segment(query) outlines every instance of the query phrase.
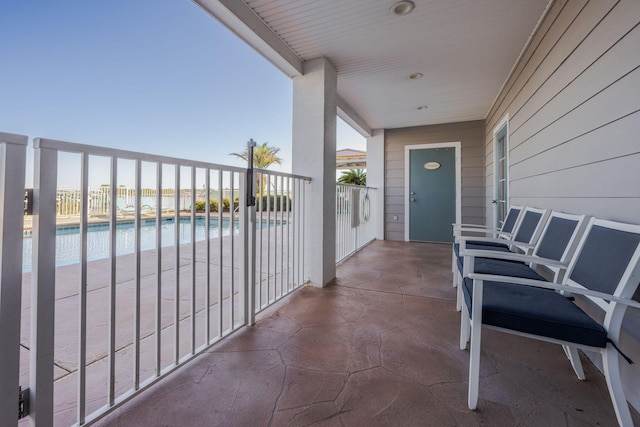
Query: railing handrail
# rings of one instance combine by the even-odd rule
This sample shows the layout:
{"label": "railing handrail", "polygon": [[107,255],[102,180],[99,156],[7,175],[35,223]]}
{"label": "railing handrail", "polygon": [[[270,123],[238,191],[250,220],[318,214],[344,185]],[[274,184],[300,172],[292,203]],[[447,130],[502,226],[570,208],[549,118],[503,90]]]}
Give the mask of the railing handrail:
{"label": "railing handrail", "polygon": [[[116,157],[125,159],[146,161],[167,164],[180,164],[183,166],[193,166],[201,168],[220,169],[241,173],[246,172],[245,168],[182,158],[168,156],[156,155],[134,151],[110,148],[72,142],[43,138],[34,138],[34,148],[48,148],[68,152],[110,157]],[[311,177],[290,173],[256,168],[255,171],[259,173],[305,180],[306,181],[311,181]],[[15,135],[11,134],[0,133],[0,138],[4,138],[6,134],[8,139]]]}
{"label": "railing handrail", "polygon": [[364,185],[349,184],[345,183],[341,183],[337,182],[336,185],[338,186],[342,186],[356,188],[365,188],[370,189],[377,190],[377,187],[372,187]]}
{"label": "railing handrail", "polygon": [[274,171],[270,170],[262,169],[255,168],[254,171],[256,173],[265,174],[283,177],[287,177],[292,178],[299,179],[310,182],[313,178],[305,176],[284,172]]}
{"label": "railing handrail", "polygon": [[43,138],[36,138],[34,141],[34,148],[45,148],[74,153],[85,153],[91,155],[110,157],[115,157],[130,160],[138,160],[146,162],[152,162],[172,165],[189,166],[208,169],[218,169],[240,173],[244,173],[246,169],[238,167],[187,159],[131,151],[76,143]]}
{"label": "railing handrail", "polygon": [[0,132],[0,143],[4,143],[25,146],[27,146],[28,142],[28,138],[26,136],[17,134],[8,133]]}

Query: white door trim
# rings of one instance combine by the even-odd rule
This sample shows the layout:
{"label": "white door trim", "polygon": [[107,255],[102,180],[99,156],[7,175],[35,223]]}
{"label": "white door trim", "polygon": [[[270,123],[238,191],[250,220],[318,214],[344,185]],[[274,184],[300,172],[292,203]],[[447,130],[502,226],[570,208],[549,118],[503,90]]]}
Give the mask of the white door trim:
{"label": "white door trim", "polygon": [[409,242],[409,235],[410,213],[409,204],[410,192],[409,188],[410,174],[410,150],[454,147],[455,151],[456,195],[456,222],[461,224],[461,141],[456,142],[434,143],[411,145],[406,145],[404,157],[404,205],[404,240]]}
{"label": "white door trim", "polygon": [[[505,189],[506,197],[505,201],[507,206],[507,211],[510,205],[509,200],[509,120],[509,115],[507,112],[504,116],[493,129],[492,137],[493,141],[493,196],[491,203],[498,198],[498,191],[496,183],[498,160],[496,157],[496,151],[497,135],[506,125],[505,154],[505,162],[506,166],[505,175]],[[493,213],[493,220],[491,224],[497,227],[497,218],[498,208],[497,204],[493,204],[492,215]]]}

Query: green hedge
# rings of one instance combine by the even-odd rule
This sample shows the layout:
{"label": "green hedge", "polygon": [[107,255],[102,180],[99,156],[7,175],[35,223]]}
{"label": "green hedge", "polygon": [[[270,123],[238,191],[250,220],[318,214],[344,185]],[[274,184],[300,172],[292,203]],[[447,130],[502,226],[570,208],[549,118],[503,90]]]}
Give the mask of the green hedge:
{"label": "green hedge", "polygon": [[[210,212],[218,212],[219,204],[219,199],[210,199]],[[203,201],[197,201],[195,205],[196,212],[204,212],[206,208],[206,201],[202,200]],[[222,198],[222,204],[223,212],[229,212],[231,203],[229,198]],[[238,199],[234,199],[234,210],[239,204]]]}
{"label": "green hedge", "polygon": [[[291,210],[291,198],[286,196],[284,197],[273,195],[270,196],[264,195],[262,197],[262,211],[271,210],[269,211]],[[260,196],[256,196],[256,210],[259,211],[260,209]],[[281,210],[281,203],[284,206]]]}
{"label": "green hedge", "polygon": [[[271,195],[271,196],[264,195],[262,198],[262,211],[281,211],[281,204],[284,206],[282,210],[292,210],[292,202],[290,197],[284,197]],[[196,212],[205,212],[206,206],[206,201],[202,200],[195,203]],[[218,212],[218,199],[210,199],[210,212]],[[223,206],[223,212],[229,212],[230,208],[230,198],[222,198]],[[256,210],[260,211],[260,195],[256,199]],[[234,211],[239,205],[239,199],[234,199]]]}

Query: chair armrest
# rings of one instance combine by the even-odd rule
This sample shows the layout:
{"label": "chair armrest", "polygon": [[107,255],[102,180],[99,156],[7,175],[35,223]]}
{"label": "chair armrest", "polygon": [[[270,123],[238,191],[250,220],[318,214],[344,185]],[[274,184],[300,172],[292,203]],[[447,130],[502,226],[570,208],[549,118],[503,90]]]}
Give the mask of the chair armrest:
{"label": "chair armrest", "polygon": [[[504,244],[508,246],[512,244],[512,241],[507,239],[491,237],[480,237],[467,236],[463,237],[460,237],[459,242],[460,246],[460,250],[466,247],[466,242],[470,240],[473,241],[493,243],[500,243]],[[506,232],[505,236],[510,237],[511,235]]]}
{"label": "chair armrest", "polygon": [[530,286],[549,289],[553,290],[594,297],[622,304],[631,307],[640,309],[640,302],[627,298],[623,298],[609,294],[585,288],[537,280],[504,276],[472,273],[468,276],[475,281],[476,280],[499,282],[508,284]]}
{"label": "chair armrest", "polygon": [[[475,236],[477,238],[483,238],[486,236],[491,236],[488,238],[495,238],[498,236],[503,236],[506,238],[510,238],[512,234],[498,230],[478,228],[468,227],[463,227],[461,228],[453,228],[453,235],[458,239],[465,237],[473,238]],[[471,236],[470,233],[475,233]]]}
{"label": "chair armrest", "polygon": [[511,240],[513,241],[510,241],[513,246],[515,246],[523,248],[535,248],[535,244],[528,243],[515,241]]}
{"label": "chair armrest", "polygon": [[[568,268],[568,263],[562,262],[557,260],[545,258],[537,256],[508,252],[488,251],[476,249],[463,249],[461,245],[460,250],[460,256],[468,257],[483,258],[498,259],[514,261],[520,261],[526,263],[531,263],[564,269]],[[470,268],[473,268],[473,264],[470,264]]]}
{"label": "chair armrest", "polygon": [[500,231],[502,230],[496,229],[490,229],[478,227],[469,227],[465,226],[463,227],[455,227],[452,229],[456,232],[472,232],[490,234],[498,234],[511,236],[511,233]]}
{"label": "chair armrest", "polygon": [[486,226],[478,224],[455,223],[454,223],[452,225],[454,230],[464,228],[475,229],[479,229],[491,231],[499,231],[499,229],[494,228],[490,228]]}

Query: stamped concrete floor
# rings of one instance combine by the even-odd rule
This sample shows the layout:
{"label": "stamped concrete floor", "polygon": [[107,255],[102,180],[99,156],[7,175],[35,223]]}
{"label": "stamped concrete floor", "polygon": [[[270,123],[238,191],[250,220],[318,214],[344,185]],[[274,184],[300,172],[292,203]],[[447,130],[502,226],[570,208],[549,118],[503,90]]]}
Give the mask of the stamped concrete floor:
{"label": "stamped concrete floor", "polygon": [[[379,241],[372,244],[339,266],[335,284],[323,289],[307,287],[296,292],[276,307],[262,314],[255,326],[243,329],[112,413],[97,424],[112,426],[467,426],[481,425],[502,426],[613,426],[616,422],[603,376],[584,358],[587,381],[577,380],[560,347],[492,331],[483,332],[479,410],[470,412],[466,407],[468,352],[458,348],[459,314],[455,309],[455,292],[451,286],[450,246],[446,245]],[[634,421],[640,426],[640,418],[634,413]]]}

